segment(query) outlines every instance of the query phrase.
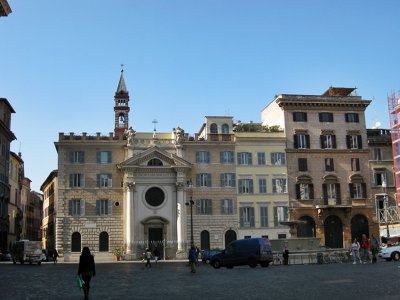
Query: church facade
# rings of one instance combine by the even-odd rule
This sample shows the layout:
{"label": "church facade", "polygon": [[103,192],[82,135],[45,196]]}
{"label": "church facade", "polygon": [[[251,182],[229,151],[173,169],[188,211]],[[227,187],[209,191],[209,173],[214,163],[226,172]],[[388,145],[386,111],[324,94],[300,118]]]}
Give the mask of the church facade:
{"label": "church facade", "polygon": [[[264,155],[269,156],[268,149],[269,140],[274,144],[274,158],[277,152],[284,153],[285,138],[282,132],[253,135],[246,139],[246,133],[235,133],[232,117],[208,116],[197,134],[193,138],[178,127],[168,132],[136,132],[129,124],[129,95],[122,71],[114,100],[114,131],[105,136],[99,133],[93,136],[87,134],[61,133],[55,145],[58,153],[58,191],[56,207],[55,246],[66,262],[77,260],[83,246],[88,246],[96,255],[97,260],[110,260],[121,249],[126,260],[139,259],[146,248],[157,248],[164,259],[185,258],[188,246],[192,243],[202,249],[223,248],[231,241],[238,238],[251,236],[288,237],[288,229],[277,221],[285,221],[286,215],[278,215],[274,206],[277,190],[271,186],[274,174],[279,174],[280,178],[286,178],[286,166],[284,162],[269,168]],[[287,205],[287,190],[279,188],[278,202],[280,208]],[[246,141],[244,149],[237,148],[241,141]],[[252,163],[251,156],[258,157],[258,162]],[[251,147],[257,145],[252,153]]]}

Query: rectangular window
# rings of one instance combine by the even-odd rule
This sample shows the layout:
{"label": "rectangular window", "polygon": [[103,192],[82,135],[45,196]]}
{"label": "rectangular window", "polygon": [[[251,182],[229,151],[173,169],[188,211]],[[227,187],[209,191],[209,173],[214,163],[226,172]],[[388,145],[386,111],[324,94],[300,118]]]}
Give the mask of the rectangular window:
{"label": "rectangular window", "polygon": [[232,215],[233,213],[233,200],[231,199],[222,199],[221,202],[221,214],[224,215]]}
{"label": "rectangular window", "polygon": [[196,152],[196,163],[210,163],[210,153],[207,151],[200,151]]}
{"label": "rectangular window", "polygon": [[210,199],[198,199],[200,200],[196,200],[196,213],[199,215],[212,215],[212,200]]}
{"label": "rectangular window", "polygon": [[296,195],[298,200],[309,200],[314,198],[313,188],[313,184],[305,183],[299,183],[301,184],[296,184]]}
{"label": "rectangular window", "polygon": [[112,174],[102,173],[104,174],[97,174],[97,187],[102,188],[108,188],[112,187]]}
{"label": "rectangular window", "polygon": [[325,158],[325,171],[329,172],[333,172],[334,170],[334,163],[333,158]]}
{"label": "rectangular window", "polygon": [[255,225],[254,211],[254,207],[241,207],[240,210],[240,226],[243,227],[247,228],[254,227]]}
{"label": "rectangular window", "polygon": [[74,174],[70,174],[69,177],[69,187],[73,188],[80,187],[84,187],[85,185],[85,178],[84,174],[76,173]]}
{"label": "rectangular window", "polygon": [[83,164],[85,161],[85,155],[84,151],[70,151],[69,154],[69,162],[72,164]]}
{"label": "rectangular window", "polygon": [[351,170],[354,171],[360,171],[360,165],[359,158],[351,158]]}
{"label": "rectangular window", "polygon": [[260,227],[268,227],[268,207],[264,206],[260,207]]}
{"label": "rectangular window", "polygon": [[307,158],[298,158],[298,168],[300,172],[304,172],[308,171]]}
{"label": "rectangular window", "polygon": [[309,135],[305,134],[296,134],[298,135],[294,135],[294,148],[297,149],[306,149],[310,148],[310,139]]}
{"label": "rectangular window", "polygon": [[263,152],[258,152],[257,155],[258,165],[265,165],[266,163],[265,157],[265,153]]}
{"label": "rectangular window", "polygon": [[237,160],[239,165],[252,165],[252,154],[249,152],[239,152],[237,155]]}
{"label": "rectangular window", "polygon": [[271,155],[271,164],[274,165],[284,165],[286,164],[285,159],[285,153],[281,152],[272,152]]}
{"label": "rectangular window", "polygon": [[338,200],[340,200],[340,184],[338,183],[326,183],[328,184],[323,184],[323,195],[325,200],[326,198],[327,202],[327,203],[324,204],[330,205],[334,205],[338,204]]}
{"label": "rectangular window", "polygon": [[232,151],[221,151],[220,154],[220,162],[223,164],[233,164],[234,162],[234,152]]}
{"label": "rectangular window", "polygon": [[287,192],[286,179],[282,178],[274,178],[273,180],[272,178],[273,192],[274,193],[279,194]]}
{"label": "rectangular window", "polygon": [[251,179],[239,179],[239,194],[252,194],[253,192],[253,180]]}
{"label": "rectangular window", "polygon": [[333,122],[333,113],[325,112],[321,112],[323,113],[319,113],[319,121],[322,122]]}
{"label": "rectangular window", "polygon": [[284,206],[277,206],[275,207],[274,208],[274,223],[275,227],[280,226],[281,226],[280,222],[283,222],[288,221],[288,207]]}
{"label": "rectangular window", "polygon": [[81,199],[72,199],[74,200],[69,200],[68,205],[69,203],[69,215],[72,216],[83,216],[85,213],[85,201]]}
{"label": "rectangular window", "polygon": [[361,135],[346,135],[346,141],[348,150],[349,149],[362,149],[362,139]]}
{"label": "rectangular window", "polygon": [[320,136],[321,144],[321,149],[335,149],[336,147],[336,136],[334,135],[322,135]]}
{"label": "rectangular window", "polygon": [[112,152],[110,151],[99,151],[96,153],[96,157],[97,163],[102,164],[107,164],[111,163],[112,159]]}
{"label": "rectangular window", "polygon": [[374,148],[374,160],[381,161],[382,159],[382,149],[380,148]]}
{"label": "rectangular window", "polygon": [[296,122],[307,122],[307,113],[305,112],[293,112],[293,121]]}
{"label": "rectangular window", "polygon": [[211,187],[211,174],[209,173],[199,173],[201,174],[196,174],[196,186],[199,187]]}
{"label": "rectangular window", "polygon": [[382,183],[385,182],[388,186],[388,183],[386,179],[386,172],[384,171],[375,171],[374,177],[375,181],[375,185],[378,186],[382,186]]}
{"label": "rectangular window", "polygon": [[345,121],[349,123],[358,123],[359,121],[359,117],[358,113],[345,113]]}
{"label": "rectangular window", "polygon": [[350,183],[349,186],[350,194],[350,198],[355,199],[362,199],[367,198],[366,191],[366,184],[364,183]]}
{"label": "rectangular window", "polygon": [[235,181],[236,183],[236,174],[234,173],[221,173],[220,176],[221,187],[234,187],[236,186]]}
{"label": "rectangular window", "polygon": [[96,200],[96,214],[99,215],[112,215],[112,200],[105,200],[101,199],[103,200]]}
{"label": "rectangular window", "polygon": [[259,178],[258,182],[259,184],[259,193],[262,194],[266,194],[267,192],[267,180],[264,178]]}

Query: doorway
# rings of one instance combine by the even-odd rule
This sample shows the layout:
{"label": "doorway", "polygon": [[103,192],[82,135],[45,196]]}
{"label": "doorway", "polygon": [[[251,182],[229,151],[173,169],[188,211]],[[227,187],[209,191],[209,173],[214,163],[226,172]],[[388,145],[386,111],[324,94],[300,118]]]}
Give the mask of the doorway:
{"label": "doorway", "polygon": [[324,223],[325,245],[331,248],[343,248],[343,228],[342,223],[339,217],[333,215],[329,215],[326,219]]}
{"label": "doorway", "polygon": [[163,250],[164,250],[163,243],[163,228],[150,228],[148,229],[149,233],[148,245],[149,250],[153,253],[155,248],[157,247],[157,248],[160,253],[160,258],[164,257]]}

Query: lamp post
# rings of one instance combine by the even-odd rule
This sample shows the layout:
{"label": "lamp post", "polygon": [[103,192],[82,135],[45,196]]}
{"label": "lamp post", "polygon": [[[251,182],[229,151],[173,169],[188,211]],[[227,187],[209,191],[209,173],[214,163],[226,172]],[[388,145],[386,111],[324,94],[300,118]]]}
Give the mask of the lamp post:
{"label": "lamp post", "polygon": [[382,183],[382,187],[384,190],[384,212],[386,228],[387,242],[388,243],[390,236],[389,230],[388,215],[388,197],[386,191],[386,189],[387,185],[385,180],[384,179]]}
{"label": "lamp post", "polygon": [[192,197],[193,189],[192,191],[193,186],[191,180],[190,180],[188,184],[188,188],[190,193],[190,200],[185,202],[186,206],[190,206],[190,226],[191,224],[190,230],[191,230],[190,234],[191,247],[194,246],[193,228],[193,210],[194,200],[193,202]]}

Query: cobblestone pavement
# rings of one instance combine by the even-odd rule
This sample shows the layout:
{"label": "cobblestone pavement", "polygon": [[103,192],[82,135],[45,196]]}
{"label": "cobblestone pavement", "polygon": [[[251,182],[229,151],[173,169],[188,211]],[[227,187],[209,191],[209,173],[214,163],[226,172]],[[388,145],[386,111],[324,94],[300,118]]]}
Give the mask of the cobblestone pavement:
{"label": "cobblestone pavement", "polygon": [[[93,278],[90,299],[94,300],[121,299],[144,299],[148,300],[159,299],[302,299],[400,299],[400,263],[380,261],[376,264],[354,265],[350,263],[338,264],[311,265],[271,266],[265,269],[258,266],[254,269],[244,266],[231,269],[222,268],[217,270],[208,265],[201,264],[195,274],[190,273],[190,269],[185,262],[159,262],[156,266],[153,262],[151,269],[145,268],[143,263],[96,263],[97,276]],[[33,265],[14,265],[10,263],[0,263],[0,299],[5,300],[36,299],[83,299],[83,295],[76,284],[77,264],[68,263]]]}

